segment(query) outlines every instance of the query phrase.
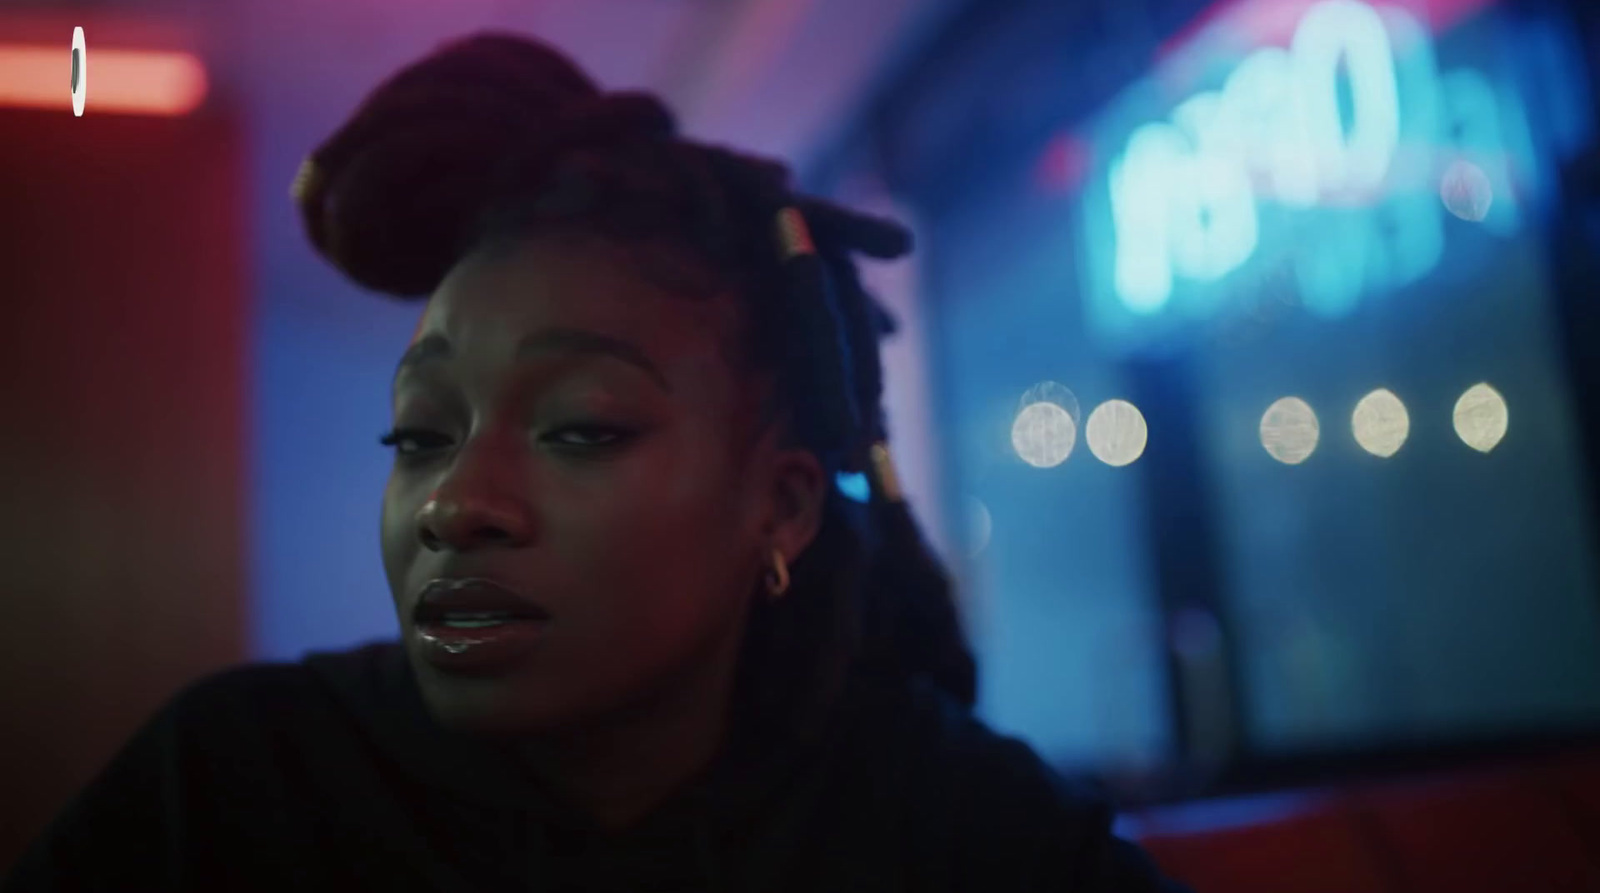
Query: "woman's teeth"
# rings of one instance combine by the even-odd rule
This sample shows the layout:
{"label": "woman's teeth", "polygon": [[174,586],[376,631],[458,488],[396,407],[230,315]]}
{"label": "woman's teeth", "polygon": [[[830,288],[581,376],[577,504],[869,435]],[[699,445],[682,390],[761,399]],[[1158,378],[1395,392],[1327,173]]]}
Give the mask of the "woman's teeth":
{"label": "woman's teeth", "polygon": [[513,619],[511,615],[500,613],[479,613],[471,614],[456,613],[446,615],[443,621],[444,625],[452,628],[465,629],[483,628],[501,625]]}

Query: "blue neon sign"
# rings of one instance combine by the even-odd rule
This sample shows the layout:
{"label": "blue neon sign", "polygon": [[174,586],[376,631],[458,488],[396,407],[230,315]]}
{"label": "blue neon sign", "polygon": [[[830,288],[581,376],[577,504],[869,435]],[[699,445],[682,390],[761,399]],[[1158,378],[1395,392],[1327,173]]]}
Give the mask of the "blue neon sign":
{"label": "blue neon sign", "polygon": [[[1446,208],[1439,189],[1444,171],[1465,168],[1477,176],[1457,180],[1488,191],[1464,204],[1483,216],[1478,226],[1501,237],[1517,231],[1536,175],[1530,138],[1518,103],[1475,66],[1439,67],[1432,35],[1406,10],[1347,0],[1324,0],[1305,11],[1286,47],[1258,47],[1242,59],[1212,60],[1198,91],[1171,106],[1155,78],[1132,88],[1101,127],[1102,164],[1085,190],[1085,243],[1092,311],[1099,324],[1125,333],[1164,319],[1200,319],[1224,311],[1231,295],[1258,287],[1266,276],[1291,283],[1303,305],[1321,316],[1343,316],[1367,296],[1419,281],[1438,268],[1446,252]],[[1150,108],[1171,107],[1164,120],[1151,120]]]}

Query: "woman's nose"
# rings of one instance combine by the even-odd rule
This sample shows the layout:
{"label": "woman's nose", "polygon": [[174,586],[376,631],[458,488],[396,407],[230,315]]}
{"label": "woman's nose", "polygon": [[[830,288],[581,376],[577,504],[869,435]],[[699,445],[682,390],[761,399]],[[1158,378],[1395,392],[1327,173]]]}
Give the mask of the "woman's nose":
{"label": "woman's nose", "polygon": [[431,495],[418,512],[417,521],[418,536],[423,546],[432,551],[454,550],[465,551],[493,546],[516,547],[526,545],[531,541],[531,513],[520,501],[483,490],[464,491],[459,488],[440,488]]}

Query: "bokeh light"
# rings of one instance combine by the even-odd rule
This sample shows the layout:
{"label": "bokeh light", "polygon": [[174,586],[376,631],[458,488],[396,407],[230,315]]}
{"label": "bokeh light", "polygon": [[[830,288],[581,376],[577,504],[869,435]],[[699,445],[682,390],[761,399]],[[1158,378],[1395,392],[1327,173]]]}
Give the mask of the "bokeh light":
{"label": "bokeh light", "polygon": [[1359,445],[1369,453],[1382,458],[1388,458],[1398,452],[1408,438],[1410,425],[1408,413],[1402,401],[1388,389],[1377,389],[1368,394],[1359,401],[1352,415],[1352,426],[1355,438]]}
{"label": "bokeh light", "polygon": [[1297,397],[1284,397],[1273,403],[1264,414],[1260,426],[1260,436],[1263,447],[1275,460],[1292,465],[1303,463],[1314,451],[1320,436],[1319,424],[1315,413],[1305,401]]}
{"label": "bokeh light", "polygon": [[1085,438],[1092,453],[1103,462],[1114,467],[1126,466],[1140,458],[1146,448],[1148,437],[1147,423],[1141,412],[1130,402],[1118,399],[1103,402],[1090,414],[1085,430]]}
{"label": "bokeh light", "polygon": [[1031,465],[1041,468],[1055,467],[1068,458],[1076,442],[1076,423],[1066,409],[1052,402],[1040,401],[1025,406],[1017,415],[1012,428],[1012,444],[1019,457]]}
{"label": "bokeh light", "polygon": [[1454,427],[1459,437],[1471,448],[1487,454],[1498,445],[1507,433],[1509,421],[1506,401],[1495,389],[1486,383],[1479,383],[1466,390],[1456,403],[1454,410]]}

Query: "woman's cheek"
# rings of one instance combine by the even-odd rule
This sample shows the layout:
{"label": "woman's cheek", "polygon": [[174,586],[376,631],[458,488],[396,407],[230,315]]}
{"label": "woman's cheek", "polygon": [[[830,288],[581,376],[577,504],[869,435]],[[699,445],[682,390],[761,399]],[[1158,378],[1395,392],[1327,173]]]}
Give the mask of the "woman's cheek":
{"label": "woman's cheek", "polygon": [[381,525],[385,548],[409,539],[415,539],[414,526],[417,512],[420,507],[414,495],[416,485],[392,474],[386,484],[381,505]]}
{"label": "woman's cheek", "polygon": [[394,491],[395,487],[392,480],[385,490],[380,509],[380,549],[385,576],[393,597],[397,600],[401,598],[406,584],[407,568],[414,551],[406,544],[418,542],[416,536],[408,536],[399,520],[399,511]]}

